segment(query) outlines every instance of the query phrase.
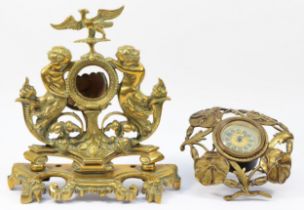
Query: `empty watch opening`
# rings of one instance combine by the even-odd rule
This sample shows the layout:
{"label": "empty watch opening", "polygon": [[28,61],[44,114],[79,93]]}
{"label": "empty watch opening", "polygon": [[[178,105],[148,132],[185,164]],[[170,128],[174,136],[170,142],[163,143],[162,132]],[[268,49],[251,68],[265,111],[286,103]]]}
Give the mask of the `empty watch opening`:
{"label": "empty watch opening", "polygon": [[106,74],[103,72],[105,72],[101,67],[97,66],[88,66],[81,70],[77,76],[76,81],[76,86],[78,91],[84,96],[88,98],[97,98],[105,94],[107,89],[108,89],[108,82]]}

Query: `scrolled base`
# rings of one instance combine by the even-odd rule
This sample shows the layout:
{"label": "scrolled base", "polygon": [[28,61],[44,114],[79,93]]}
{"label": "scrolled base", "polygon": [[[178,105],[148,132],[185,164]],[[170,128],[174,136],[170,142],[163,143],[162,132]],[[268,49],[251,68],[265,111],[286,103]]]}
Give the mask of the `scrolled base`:
{"label": "scrolled base", "polygon": [[[135,178],[143,180],[142,192],[146,195],[146,200],[149,202],[153,202],[160,203],[164,187],[170,187],[177,190],[180,186],[180,179],[177,173],[177,167],[172,164],[164,164],[156,165],[155,171],[145,171],[141,169],[141,165],[115,165],[112,172],[96,174],[90,173],[78,173],[74,172],[71,164],[46,164],[45,170],[39,172],[31,171],[31,164],[19,163],[15,163],[12,169],[12,174],[8,178],[8,184],[10,189],[12,189],[18,185],[22,185],[21,203],[30,203],[36,201],[41,201],[42,195],[48,191],[49,194],[54,201],[67,201],[72,199],[72,195],[75,193],[82,197],[87,193],[95,193],[103,197],[110,193],[114,193],[116,200],[127,202],[135,200],[139,191],[137,186],[133,185],[127,188],[123,184],[124,181],[130,178]],[[64,186],[60,188],[57,183],[50,183],[48,190],[44,183],[52,177],[62,177],[66,182]]]}

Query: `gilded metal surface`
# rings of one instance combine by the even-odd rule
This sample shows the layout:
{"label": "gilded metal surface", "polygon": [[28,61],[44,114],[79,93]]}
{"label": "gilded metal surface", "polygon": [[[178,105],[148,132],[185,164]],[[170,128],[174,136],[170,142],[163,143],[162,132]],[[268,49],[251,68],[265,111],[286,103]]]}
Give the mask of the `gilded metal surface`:
{"label": "gilded metal surface", "polygon": [[[108,40],[103,29],[110,27],[114,24],[109,21],[117,17],[122,13],[123,7],[115,10],[99,10],[97,17],[90,19],[85,18],[88,11],[81,9],[81,20],[77,21],[71,16],[60,24],[52,25],[55,29],[70,29],[79,30],[85,28],[89,31],[88,38],[79,41],[89,44],[90,52],[76,61],[72,60],[72,53],[64,47],[60,46],[52,48],[48,54],[50,62],[40,73],[46,90],[44,95],[38,96],[34,87],[26,80],[21,90],[18,100],[22,105],[25,122],[30,132],[44,145],[33,145],[23,155],[31,164],[16,164],[9,179],[9,183],[11,187],[19,183],[23,186],[22,202],[25,203],[41,199],[41,194],[45,189],[42,183],[47,177],[58,176],[66,179],[68,184],[60,191],[55,185],[51,185],[49,190],[52,197],[56,200],[69,200],[74,191],[81,194],[94,191],[104,196],[108,192],[115,192],[117,200],[129,201],[136,198],[137,188],[127,189],[123,187],[122,181],[127,178],[138,178],[144,180],[143,190],[146,192],[148,201],[160,202],[162,185],[172,186],[177,189],[180,183],[175,165],[165,165],[157,166],[156,163],[164,158],[156,146],[141,144],[154,133],[159,125],[164,102],[168,100],[166,88],[162,80],[155,85],[152,92],[149,96],[143,94],[140,89],[145,70],[140,61],[140,52],[131,46],[121,46],[116,53],[116,58],[106,58],[94,50],[95,43]],[[130,170],[130,165],[122,166],[112,165],[112,160],[120,156],[128,156],[130,155],[138,155],[141,164]],[[65,165],[57,168],[47,163],[49,155],[68,158],[73,161],[72,165]],[[122,111],[106,112],[107,107],[111,105],[112,100],[117,95]],[[81,74],[81,70],[91,66],[98,67],[101,71]],[[102,38],[95,38],[96,32],[102,33]],[[118,73],[123,73],[122,81],[119,81]],[[86,182],[89,186],[85,185],[81,182]],[[101,124],[99,121],[102,112]]]}
{"label": "gilded metal surface", "polygon": [[[89,12],[88,10],[84,9],[79,10],[79,11],[81,15],[81,20],[78,21],[72,16],[67,17],[62,23],[58,24],[51,24],[52,27],[58,30],[64,30],[68,29],[75,30],[88,29],[88,38],[87,38],[75,41],[81,43],[86,43],[90,46],[90,51],[89,55],[93,60],[93,55],[96,53],[94,47],[96,43],[106,41],[110,41],[106,36],[105,30],[103,29],[108,28],[113,26],[113,22],[109,21],[119,16],[122,12],[124,8],[125,7],[120,7],[120,8],[113,10],[106,10],[102,9],[98,10],[97,15],[93,18],[87,18],[86,16]],[[95,38],[96,32],[102,34],[102,38]]]}
{"label": "gilded metal surface", "polygon": [[[235,194],[224,196],[224,199],[230,201],[242,196],[256,196],[258,195],[270,198],[270,194],[266,192],[258,190],[252,191],[249,187],[262,185],[268,182],[277,183],[284,183],[290,175],[291,165],[291,155],[293,148],[293,136],[285,125],[274,119],[260,113],[254,111],[238,110],[215,107],[208,109],[202,110],[192,115],[189,120],[191,124],[187,130],[185,141],[181,146],[182,152],[186,146],[190,146],[191,155],[194,161],[195,175],[199,182],[203,185],[207,185],[224,184],[229,187],[239,189]],[[220,145],[221,138],[219,134],[224,127],[234,121],[243,121],[251,124],[258,129],[261,137],[261,146],[256,150],[247,154],[239,155],[232,152]],[[265,127],[272,127],[277,133],[268,141]],[[206,145],[209,134],[213,134],[213,140],[211,148]],[[200,156],[198,148],[201,148],[205,152]],[[234,180],[229,174],[235,175]],[[194,133],[195,128],[200,131]]]}
{"label": "gilded metal surface", "polygon": [[[59,202],[71,200],[74,193],[76,193],[81,197],[88,193],[94,193],[102,197],[106,196],[108,194],[114,193],[115,199],[120,201],[129,202],[135,200],[138,194],[139,190],[135,184],[128,187],[124,186],[123,182],[128,179],[135,177],[143,181],[142,189],[142,193],[144,193],[147,201],[160,203],[164,187],[170,187],[175,189],[179,189],[179,177],[176,176],[177,172],[177,169],[175,165],[165,165],[161,164],[157,166],[157,170],[152,172],[142,171],[140,165],[116,165],[113,173],[87,174],[75,173],[70,164],[46,164],[45,170],[40,172],[32,172],[30,164],[16,163],[13,167],[11,175],[8,180],[9,187],[12,189],[17,185],[22,184],[22,188],[21,203],[30,203],[34,201],[40,202],[44,193],[48,192],[52,199]],[[59,187],[58,183],[53,182],[46,186],[43,182],[54,176],[62,178],[66,181],[63,187]]]}

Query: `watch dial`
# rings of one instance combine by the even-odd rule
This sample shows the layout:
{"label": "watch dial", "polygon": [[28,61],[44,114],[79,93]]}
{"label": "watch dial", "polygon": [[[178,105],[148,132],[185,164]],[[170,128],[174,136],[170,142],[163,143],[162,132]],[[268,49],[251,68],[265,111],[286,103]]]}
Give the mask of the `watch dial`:
{"label": "watch dial", "polygon": [[235,122],[228,123],[222,130],[220,134],[220,137],[222,142],[224,146],[232,152],[236,154],[244,155],[253,153],[254,152],[258,149],[262,142],[260,133],[258,129],[250,123],[242,121],[233,121]]}

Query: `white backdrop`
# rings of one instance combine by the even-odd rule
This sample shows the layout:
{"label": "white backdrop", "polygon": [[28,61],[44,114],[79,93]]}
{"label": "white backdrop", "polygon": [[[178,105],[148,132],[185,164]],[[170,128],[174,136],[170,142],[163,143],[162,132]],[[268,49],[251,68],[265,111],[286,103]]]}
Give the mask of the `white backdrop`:
{"label": "white backdrop", "polygon": [[[0,37],[1,79],[0,83],[1,99],[1,136],[0,193],[1,209],[71,209],[76,207],[80,209],[115,209],[119,208],[130,209],[139,208],[152,209],[202,209],[283,209],[303,203],[304,193],[303,172],[304,150],[303,114],[304,100],[303,94],[304,64],[304,0],[257,0],[253,1],[241,0],[131,0],[127,1],[119,0],[106,1],[82,0],[0,0]],[[106,56],[113,57],[118,46],[125,44],[133,45],[141,50],[142,61],[147,71],[142,87],[144,92],[148,94],[159,76],[166,82],[169,94],[172,100],[165,105],[161,124],[158,130],[146,143],[159,145],[166,158],[163,162],[176,163],[179,167],[179,172],[182,178],[182,187],[180,191],[164,191],[162,204],[147,204],[143,198],[129,204],[124,204],[110,200],[101,200],[94,196],[90,196],[66,203],[56,204],[48,197],[40,204],[21,205],[19,202],[20,190],[10,191],[7,186],[6,179],[14,162],[24,161],[22,154],[30,144],[38,143],[30,134],[24,124],[20,104],[13,103],[27,75],[41,95],[44,91],[40,77],[40,69],[48,63],[46,53],[53,45],[64,45],[72,51],[74,59],[87,52],[87,46],[73,43],[76,39],[82,38],[87,32],[55,31],[48,24],[52,22],[56,23],[61,21],[67,16],[72,14],[79,17],[78,8],[88,8],[94,16],[98,8],[116,8],[125,4],[125,10],[121,16],[114,21],[114,27],[106,31],[112,41],[98,45],[98,50]],[[221,106],[234,108],[253,109],[274,117],[285,123],[295,135],[292,175],[284,185],[267,184],[261,188],[274,195],[272,199],[268,200],[259,197],[233,202],[223,201],[222,196],[233,191],[223,186],[203,187],[193,177],[193,163],[187,151],[181,154],[179,146],[183,140],[188,123],[188,117],[194,112],[212,106]],[[129,160],[124,158],[120,162]]]}

